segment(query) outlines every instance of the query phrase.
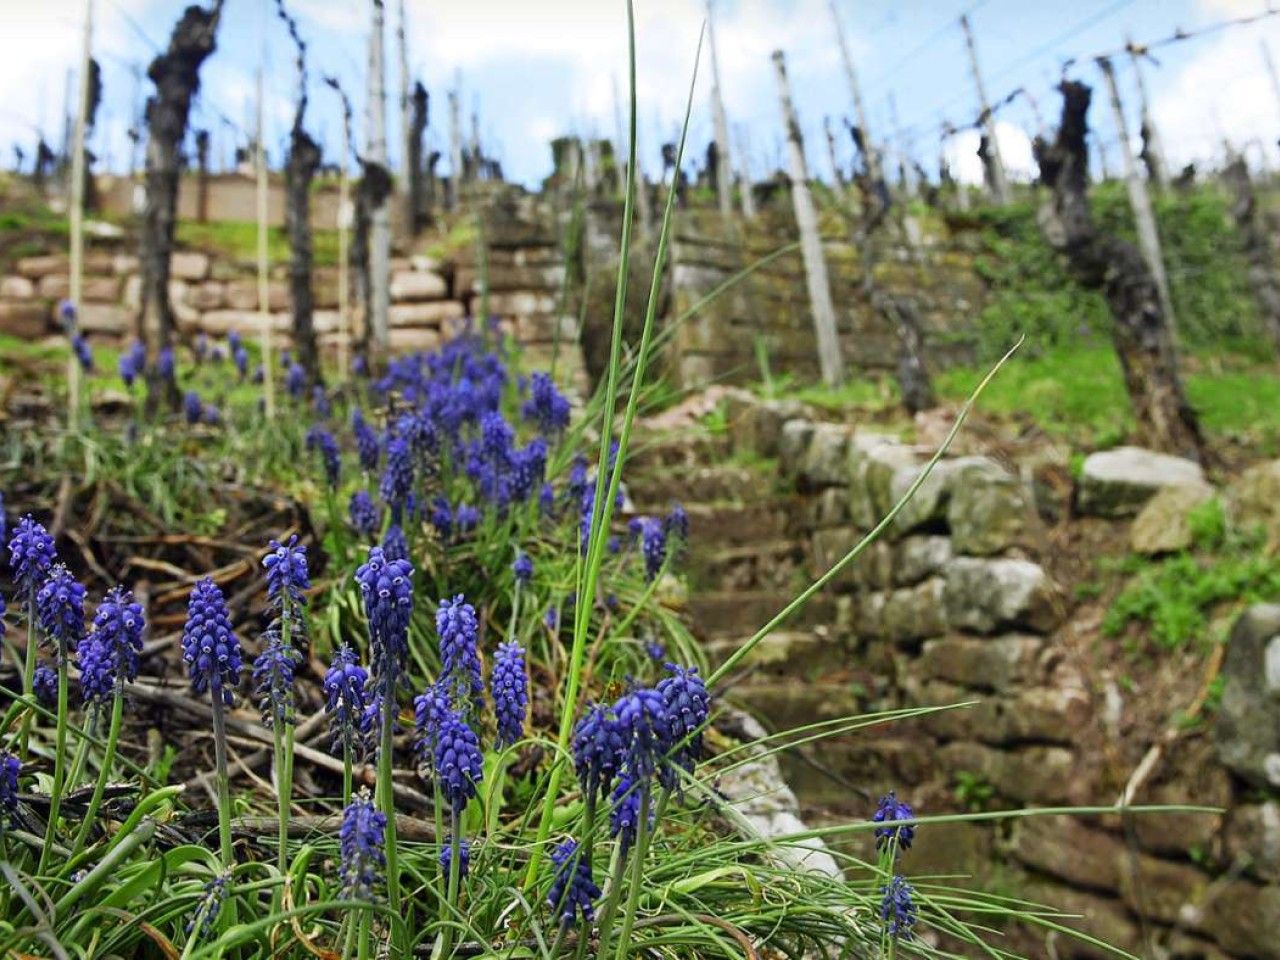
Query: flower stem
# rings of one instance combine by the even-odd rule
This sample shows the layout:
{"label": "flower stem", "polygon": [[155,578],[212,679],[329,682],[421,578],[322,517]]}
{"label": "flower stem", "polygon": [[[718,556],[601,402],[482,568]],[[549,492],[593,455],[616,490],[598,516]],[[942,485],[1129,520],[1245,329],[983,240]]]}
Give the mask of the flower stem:
{"label": "flower stem", "polygon": [[388,903],[392,911],[398,913],[400,896],[393,777],[394,766],[393,747],[393,720],[396,709],[395,692],[398,680],[395,671],[391,666],[384,691],[381,707],[381,739],[378,763],[377,785],[378,803],[380,809],[387,819],[385,842],[387,866],[387,881]]}
{"label": "flower stem", "polygon": [[[455,807],[451,812],[450,860],[447,891],[447,907],[453,907],[456,911],[461,869],[460,857],[461,841],[461,811]],[[441,934],[442,944],[439,954],[440,957],[448,957],[452,942],[453,929],[451,924],[444,926]]]}
{"label": "flower stem", "polygon": [[[36,616],[34,592],[32,592],[26,605],[27,615],[27,641],[22,680],[24,697],[31,701],[34,695],[34,676],[37,663],[38,649],[35,633],[35,624]],[[34,720],[34,710],[28,709],[21,728],[19,753],[23,756],[27,755],[30,731]]]}
{"label": "flower stem", "polygon": [[352,747],[349,736],[344,736],[343,769],[343,795],[342,806],[344,810],[351,803],[353,788],[353,764]]}
{"label": "flower stem", "polygon": [[647,783],[641,792],[639,816],[637,827],[636,849],[634,854],[633,869],[623,921],[615,953],[615,960],[622,960],[630,943],[640,893],[642,886],[643,873],[649,839],[648,821],[651,802],[651,788]]}
{"label": "flower stem", "polygon": [[216,773],[215,780],[217,794],[221,857],[224,870],[230,871],[234,864],[234,856],[231,832],[231,808],[226,738],[225,708],[221,686],[215,685],[212,689],[212,713],[215,750]]}
{"label": "flower stem", "polygon": [[600,918],[597,928],[599,942],[603,951],[613,924],[619,901],[628,861],[621,844],[617,844],[612,855],[604,905],[600,913]]}
{"label": "flower stem", "polygon": [[59,640],[58,659],[57,720],[55,747],[55,763],[51,790],[48,822],[39,860],[38,873],[43,873],[52,847],[58,821],[65,779],[68,701],[68,668],[67,645],[65,640]]}
{"label": "flower stem", "polygon": [[123,708],[123,691],[118,684],[113,701],[107,741],[94,791],[71,850],[71,858],[75,857],[83,848],[96,817],[108,781],[113,771],[116,751],[122,722]]}

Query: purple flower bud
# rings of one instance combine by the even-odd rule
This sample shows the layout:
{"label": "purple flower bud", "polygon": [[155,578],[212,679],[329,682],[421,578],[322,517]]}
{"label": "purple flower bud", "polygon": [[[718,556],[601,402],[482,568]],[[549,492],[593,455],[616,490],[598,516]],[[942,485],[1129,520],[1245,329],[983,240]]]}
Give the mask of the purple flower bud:
{"label": "purple flower bud", "polygon": [[361,411],[357,408],[352,412],[351,419],[352,428],[355,439],[359,461],[364,470],[371,471],[376,469],[380,458],[381,447],[377,434],[373,428],[365,419]]}
{"label": "purple flower bud", "polygon": [[454,703],[477,702],[484,690],[478,651],[478,620],[474,609],[460,593],[451,600],[446,598],[440,601],[436,616],[436,625],[440,643],[441,682]]}
{"label": "purple flower bud", "polygon": [[10,824],[18,806],[18,782],[21,771],[21,762],[17,757],[4,750],[0,750],[0,833]]}
{"label": "purple flower bud", "polygon": [[381,547],[372,547],[367,560],[356,572],[356,581],[360,588],[369,625],[373,660],[373,670],[379,693],[393,696],[408,654],[407,630],[413,606],[412,565],[406,560],[393,560],[386,557]]}
{"label": "purple flower bud", "polygon": [[434,753],[434,767],[438,786],[453,811],[459,812],[477,794],[478,785],[483,781],[483,762],[476,735],[457,713],[449,711],[439,725]]}
{"label": "purple flower bud", "polygon": [[366,715],[369,706],[368,673],[359,663],[357,655],[350,647],[344,645],[338,649],[322,682],[334,745],[342,745],[353,753],[362,752],[368,730]]}
{"label": "purple flower bud", "polygon": [[194,390],[188,390],[184,396],[184,415],[187,423],[193,425],[200,422],[203,410],[203,405],[198,393]]}
{"label": "purple flower bud", "polygon": [[[913,820],[915,815],[912,807],[906,803],[898,800],[895,791],[891,791],[880,799],[877,809],[872,818],[873,822],[885,824],[900,820]],[[896,853],[909,850],[914,839],[915,828],[911,825],[899,827],[884,826],[875,828],[876,847],[881,849],[896,841]]]}
{"label": "purple flower bud", "polygon": [[[448,877],[450,873],[452,857],[452,835],[445,837],[439,856],[439,862],[443,875]],[[459,876],[465,878],[468,872],[469,866],[470,848],[468,842],[465,838],[461,838],[458,843],[459,863]]]}
{"label": "purple flower bud", "polygon": [[54,642],[60,650],[74,649],[84,636],[84,610],[85,588],[71,574],[63,564],[52,567],[48,577],[36,594],[36,608],[38,621],[47,638]]}
{"label": "purple flower bud", "polygon": [[18,584],[22,593],[31,595],[43,581],[56,559],[56,552],[53,539],[42,525],[28,515],[20,520],[9,543],[10,565],[14,581]]}
{"label": "purple flower bud", "polygon": [[313,425],[308,432],[305,440],[306,450],[319,453],[323,465],[327,482],[331,488],[336,489],[339,480],[341,463],[340,453],[336,440],[329,431],[318,425]]}
{"label": "purple flower bud", "polygon": [[[142,607],[134,599],[131,593],[118,586],[110,590],[96,609],[89,639],[100,645],[116,683],[121,684],[135,680],[139,669],[139,659],[143,648],[144,616]],[[84,668],[82,655],[82,674]]]}
{"label": "purple flower bud", "polygon": [[513,564],[512,568],[516,581],[523,586],[527,586],[532,580],[534,569],[532,560],[526,553],[521,552]]}
{"label": "purple flower bud", "polygon": [[666,664],[671,675],[658,682],[657,689],[665,704],[673,751],[672,762],[691,772],[702,753],[702,732],[709,715],[710,699],[704,682],[695,668],[684,668],[674,664]]}
{"label": "purple flower bud", "polygon": [[36,667],[33,680],[33,691],[37,700],[46,706],[51,706],[57,703],[58,676],[55,669],[48,664],[42,663]]}
{"label": "purple flower bud", "polygon": [[895,874],[889,884],[881,887],[882,900],[880,911],[881,919],[885,922],[888,934],[892,938],[906,938],[911,936],[912,928],[917,920],[917,909],[913,900],[914,888],[900,875]]}
{"label": "purple flower bud", "polygon": [[620,771],[626,752],[626,743],[616,717],[599,704],[589,706],[574,728],[571,747],[576,773],[585,796],[594,798],[606,790]]}
{"label": "purple flower bud", "polygon": [[310,584],[305,545],[299,545],[297,535],[291,535],[286,545],[272,539],[262,563],[265,569],[268,588],[268,597],[275,609],[280,612],[285,612],[287,607],[298,606],[302,601],[302,592],[310,588]]}
{"label": "purple flower bud", "polygon": [[663,696],[654,689],[637,688],[621,696],[613,707],[626,752],[626,767],[635,778],[642,780],[652,775],[663,761],[671,745],[671,729]]}
{"label": "purple flower bud", "polygon": [[254,662],[252,672],[254,691],[264,724],[268,728],[294,722],[294,679],[297,665],[302,662],[302,656],[274,630],[268,632],[265,646]]}
{"label": "purple flower bud", "polygon": [[367,491],[363,490],[356,490],[352,495],[349,506],[349,516],[352,527],[361,537],[370,538],[376,534],[381,525],[380,513]]}

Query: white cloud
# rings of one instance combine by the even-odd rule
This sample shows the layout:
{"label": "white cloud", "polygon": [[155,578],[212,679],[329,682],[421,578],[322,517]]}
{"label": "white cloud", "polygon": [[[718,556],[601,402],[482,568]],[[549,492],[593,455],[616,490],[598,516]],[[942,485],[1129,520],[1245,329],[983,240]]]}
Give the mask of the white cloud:
{"label": "white cloud", "polygon": [[[1266,42],[1280,65],[1280,17],[1273,17],[1249,26],[1233,27],[1216,36],[1197,41],[1192,55],[1172,77],[1164,78],[1153,98],[1153,113],[1172,166],[1178,167],[1189,162],[1218,162],[1222,159],[1224,139],[1256,159],[1261,149],[1273,165],[1277,157],[1276,138],[1280,133],[1280,103],[1268,77],[1260,43]],[[1255,14],[1263,7],[1259,0],[1201,0],[1199,5],[1209,21]],[[1136,136],[1136,111],[1130,111],[1130,133]],[[1149,81],[1155,71],[1147,69]]]}
{"label": "white cloud", "polygon": [[[996,134],[1007,175],[1010,179],[1026,181],[1037,175],[1037,169],[1032,152],[1031,141],[1025,132],[1016,125],[998,121]],[[972,185],[981,185],[984,181],[982,163],[977,154],[980,138],[979,131],[967,129],[948,139],[944,152],[953,177],[960,182]]]}

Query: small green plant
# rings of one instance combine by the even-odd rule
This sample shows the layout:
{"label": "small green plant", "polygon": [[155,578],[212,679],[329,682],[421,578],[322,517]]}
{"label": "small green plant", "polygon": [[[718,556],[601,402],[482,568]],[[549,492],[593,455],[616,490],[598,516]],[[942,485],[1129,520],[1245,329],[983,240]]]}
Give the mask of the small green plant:
{"label": "small green plant", "polygon": [[995,790],[985,776],[976,772],[962,770],[956,772],[954,794],[958,803],[967,810],[974,812],[986,810],[995,796]]}

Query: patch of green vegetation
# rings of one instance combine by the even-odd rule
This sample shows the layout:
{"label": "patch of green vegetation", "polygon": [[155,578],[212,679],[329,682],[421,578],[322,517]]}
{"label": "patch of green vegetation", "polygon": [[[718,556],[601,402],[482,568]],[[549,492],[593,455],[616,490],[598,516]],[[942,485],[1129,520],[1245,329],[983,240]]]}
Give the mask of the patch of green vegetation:
{"label": "patch of green vegetation", "polygon": [[967,810],[974,812],[984,811],[995,797],[995,789],[983,774],[959,769],[955,774],[955,782],[954,795],[958,803]]}
{"label": "patch of green vegetation", "polygon": [[455,222],[442,237],[428,245],[425,251],[428,256],[438,260],[443,260],[462,256],[473,255],[477,239],[477,226],[472,218],[464,218]]}
{"label": "patch of green vegetation", "polygon": [[889,378],[876,378],[864,376],[856,376],[847,380],[842,386],[833,388],[821,385],[810,386],[794,391],[790,395],[807,404],[827,410],[857,410],[878,411],[897,406],[899,402],[899,392],[896,382]]}
{"label": "patch of green vegetation", "polygon": [[[192,221],[179,221],[176,230],[177,245],[218,253],[242,263],[255,263],[257,258],[258,228],[255,221],[226,221],[201,223]],[[314,262],[316,266],[332,266],[337,264],[338,235],[335,229],[313,228]],[[269,227],[268,232],[268,259],[271,264],[287,264],[290,254],[290,245],[285,227]]]}
{"label": "patch of green vegetation", "polygon": [[1154,562],[1137,558],[1127,566],[1134,575],[1107,610],[1102,623],[1103,633],[1117,637],[1133,624],[1146,630],[1161,649],[1180,649],[1190,645],[1217,642],[1218,638],[1209,635],[1210,621],[1216,611],[1225,604],[1243,605],[1275,598],[1280,592],[1280,564],[1264,550],[1258,536],[1229,529],[1221,505],[1215,499],[1194,511],[1189,520],[1199,551],[1184,551]]}

